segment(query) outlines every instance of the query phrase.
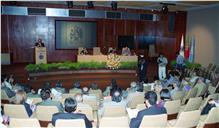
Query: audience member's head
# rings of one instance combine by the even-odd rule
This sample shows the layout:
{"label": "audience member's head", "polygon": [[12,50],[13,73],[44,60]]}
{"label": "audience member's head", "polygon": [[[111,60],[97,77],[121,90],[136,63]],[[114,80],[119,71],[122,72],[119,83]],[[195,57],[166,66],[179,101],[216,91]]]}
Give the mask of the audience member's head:
{"label": "audience member's head", "polygon": [[76,99],[77,103],[82,103],[83,101],[83,97],[81,93],[77,93],[75,96],[75,101]]}
{"label": "audience member's head", "polygon": [[65,110],[67,113],[71,113],[75,111],[77,108],[77,101],[74,99],[70,97],[68,98],[66,98],[64,103],[65,109]]}
{"label": "audience member's head", "polygon": [[171,97],[170,93],[168,89],[162,89],[160,92],[160,96],[161,100],[167,100],[171,99]]}
{"label": "audience member's head", "polygon": [[89,88],[87,87],[83,87],[82,90],[82,94],[86,94],[85,95],[89,93]]}
{"label": "audience member's head", "polygon": [[149,91],[146,93],[145,94],[144,99],[145,97],[145,102],[148,108],[149,107],[155,105],[157,101],[157,94],[153,91]]}
{"label": "audience member's head", "polygon": [[92,83],[90,87],[92,90],[97,90],[98,89],[98,85],[96,83]]}
{"label": "audience member's head", "polygon": [[62,87],[62,85],[61,81],[57,81],[56,85],[55,86],[55,87],[60,88]]}
{"label": "audience member's head", "polygon": [[76,81],[73,85],[73,88],[77,88],[80,89],[80,81]]}
{"label": "audience member's head", "polygon": [[42,88],[47,89],[51,89],[51,83],[49,82],[45,82]]}
{"label": "audience member's head", "polygon": [[22,91],[24,90],[19,90],[18,92],[17,90],[13,103],[16,104],[23,104],[26,100],[26,92]]}
{"label": "audience member's head", "polygon": [[47,88],[43,88],[42,90],[41,88],[40,95],[42,99],[42,100],[46,100],[50,98],[51,96],[50,97],[51,91],[51,90]]}
{"label": "audience member's head", "polygon": [[114,101],[118,103],[119,102],[122,100],[122,95],[119,91],[115,91],[112,96],[112,101]]}
{"label": "audience member's head", "polygon": [[117,83],[115,79],[113,79],[112,78],[111,83],[112,88],[117,86]]}

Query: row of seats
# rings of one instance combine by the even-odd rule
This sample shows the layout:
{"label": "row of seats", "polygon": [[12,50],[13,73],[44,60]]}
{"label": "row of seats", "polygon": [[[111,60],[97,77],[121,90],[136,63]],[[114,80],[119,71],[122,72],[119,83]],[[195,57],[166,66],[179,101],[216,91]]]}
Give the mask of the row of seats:
{"label": "row of seats", "polygon": [[[203,127],[204,127],[217,123],[219,123],[219,118],[218,114],[219,112],[219,108],[217,107],[211,109],[208,115],[204,116],[200,116],[200,110],[189,111],[187,112],[182,112],[177,119],[172,120],[168,121],[167,118],[167,114],[144,116],[142,122],[140,126],[141,128],[148,127],[193,127],[197,126],[198,128]],[[109,127],[117,127],[128,128],[129,126],[129,121],[127,116],[124,116],[120,117],[105,117],[100,120],[100,124],[99,126],[100,128]],[[8,126],[13,127],[31,127],[40,128],[40,124],[38,120],[36,118],[30,119],[25,119],[19,118],[21,119],[15,118],[11,118],[10,125]],[[85,127],[85,125],[84,120],[80,119],[72,120],[64,120],[60,119],[56,121],[56,127],[70,127],[74,126],[74,128],[81,127]],[[52,124],[49,124],[48,127],[52,128]],[[118,122],[120,123],[115,123]]]}

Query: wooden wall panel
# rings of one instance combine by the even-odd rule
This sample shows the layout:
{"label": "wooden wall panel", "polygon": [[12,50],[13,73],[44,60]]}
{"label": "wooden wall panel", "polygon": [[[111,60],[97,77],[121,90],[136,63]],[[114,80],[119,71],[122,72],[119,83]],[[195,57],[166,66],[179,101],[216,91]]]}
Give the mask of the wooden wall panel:
{"label": "wooden wall panel", "polygon": [[[135,36],[146,35],[156,36],[156,48],[157,52],[166,52],[167,57],[170,61],[175,58],[175,54],[179,49],[180,42],[182,34],[185,34],[186,22],[186,12],[179,12],[175,14],[175,25],[174,32],[169,32],[168,27],[168,15],[161,15],[160,20],[155,22],[151,21],[128,20],[112,19],[82,19],[57,17],[35,16],[22,16],[2,15],[2,22],[1,26],[2,34],[2,46],[1,50],[4,52],[11,51],[13,55],[13,63],[34,63],[34,49],[30,49],[33,45],[34,47],[34,43],[38,38],[42,38],[47,48],[47,54],[48,62],[73,61],[77,61],[77,49],[71,50],[55,50],[55,20],[60,20],[83,21],[96,21],[97,25],[97,44],[101,49],[102,53],[107,53],[108,47],[113,47],[117,48],[118,38],[119,35],[131,35]],[[143,54],[147,55],[147,49],[141,50],[138,49],[138,41],[136,38],[136,47],[134,51],[138,54]],[[89,53],[92,54],[92,49],[88,49]],[[121,51],[117,52],[120,53]]]}

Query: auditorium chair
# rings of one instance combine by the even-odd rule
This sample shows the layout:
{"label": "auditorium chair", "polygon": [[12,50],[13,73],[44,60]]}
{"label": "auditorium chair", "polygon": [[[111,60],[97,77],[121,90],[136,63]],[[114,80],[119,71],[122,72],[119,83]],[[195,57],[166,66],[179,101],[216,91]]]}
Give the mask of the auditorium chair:
{"label": "auditorium chair", "polygon": [[197,92],[198,89],[196,88],[191,88],[185,95],[185,96],[182,101],[182,104],[186,104],[187,102],[190,98],[194,98],[196,96]]}
{"label": "auditorium chair", "polygon": [[174,93],[171,98],[174,100],[178,100],[182,101],[184,97],[185,93],[185,91],[178,91]]}
{"label": "auditorium chair", "polygon": [[194,97],[196,98],[191,98],[189,99],[187,104],[183,106],[181,106],[179,113],[184,112],[198,110],[200,108],[202,101],[202,97]]}
{"label": "auditorium chair", "polygon": [[28,97],[28,99],[32,100],[32,104],[36,104],[42,101],[43,100],[39,97]]}
{"label": "auditorium chair", "polygon": [[103,99],[102,91],[99,89],[95,90],[91,89],[89,90],[89,94],[93,95],[92,94],[96,96],[98,100]]}
{"label": "auditorium chair", "polygon": [[202,110],[206,105],[210,99],[219,100],[219,93],[213,93],[215,94],[208,95],[208,97],[203,100],[201,105],[199,109]]}
{"label": "auditorium chair", "polygon": [[65,99],[71,97],[73,98],[76,94],[77,93],[66,93],[62,94],[62,99]]}
{"label": "auditorium chair", "polygon": [[[196,84],[195,88],[199,89],[197,91],[196,97],[201,96],[205,96],[203,95],[207,92],[209,85],[209,84],[202,85],[198,84]],[[198,88],[198,86],[199,86],[199,87]],[[203,88],[200,88],[201,87]]]}
{"label": "auditorium chair", "polygon": [[140,94],[133,96],[129,102],[128,102],[127,106],[130,108],[136,108],[137,105],[140,104],[144,103],[144,93],[140,93]]}
{"label": "auditorium chair", "polygon": [[198,126],[199,128],[208,127],[208,128],[210,127],[214,128],[212,127],[218,127],[219,125],[219,108],[217,107],[215,107],[211,109],[207,115],[202,115],[200,118]]}
{"label": "auditorium chair", "polygon": [[1,99],[2,103],[9,103],[9,98],[4,89],[3,91],[1,88]]}
{"label": "auditorium chair", "polygon": [[103,117],[114,117],[127,116],[126,108],[123,106],[116,105],[113,105],[109,106],[104,106]]}
{"label": "auditorium chair", "polygon": [[197,110],[193,111],[189,111],[180,113],[179,117],[176,119],[168,121],[168,127],[177,127],[175,128],[180,127],[196,127],[198,124],[200,117],[200,112],[201,114],[200,110]]}
{"label": "auditorium chair", "polygon": [[59,112],[57,107],[55,106],[37,106],[36,112],[36,116],[38,120],[39,120],[42,127],[46,127],[48,124],[49,123],[50,123],[52,119],[52,115],[55,113],[58,113]]}
{"label": "auditorium chair", "polygon": [[181,101],[179,100],[175,100],[171,101],[166,101],[164,105],[165,109],[166,108],[168,116],[168,120],[173,119],[175,119],[176,118],[179,111],[180,111]]}
{"label": "auditorium chair", "polygon": [[78,128],[85,128],[86,126],[85,125],[85,121],[82,119],[60,119],[56,120],[55,124],[55,128],[67,128],[65,127],[73,128],[71,127]]}
{"label": "auditorium chair", "polygon": [[77,111],[76,109],[77,112],[85,114],[90,121],[94,121],[94,116],[93,112],[92,107],[88,106],[85,107],[81,106],[77,106]]}
{"label": "auditorium chair", "polygon": [[136,106],[136,110],[137,109],[140,111],[144,109],[146,109],[146,108],[145,104],[139,104]]}
{"label": "auditorium chair", "polygon": [[32,128],[30,127],[35,128],[41,128],[39,121],[35,118],[23,119],[25,118],[10,118],[9,128]]}
{"label": "auditorium chair", "polygon": [[69,93],[72,94],[81,93],[81,89],[73,88],[74,89],[69,89]]}
{"label": "auditorium chair", "polygon": [[124,117],[104,117],[100,119],[100,121],[99,128],[129,128],[129,126],[128,117],[126,116],[122,116]]}
{"label": "auditorium chair", "polygon": [[[25,105],[10,104],[6,104],[2,105],[4,106],[4,114],[10,117],[11,118],[29,118],[29,117],[24,106]],[[32,117],[34,115],[33,113]]]}
{"label": "auditorium chair", "polygon": [[98,104],[97,100],[93,99],[89,99],[85,98],[84,100],[83,98],[83,103],[86,104],[90,105],[92,107],[93,111],[97,111],[98,109]]}
{"label": "auditorium chair", "polygon": [[141,128],[157,127],[166,127],[167,125],[167,114],[161,114],[157,115],[150,115],[144,116],[141,122],[140,127]]}

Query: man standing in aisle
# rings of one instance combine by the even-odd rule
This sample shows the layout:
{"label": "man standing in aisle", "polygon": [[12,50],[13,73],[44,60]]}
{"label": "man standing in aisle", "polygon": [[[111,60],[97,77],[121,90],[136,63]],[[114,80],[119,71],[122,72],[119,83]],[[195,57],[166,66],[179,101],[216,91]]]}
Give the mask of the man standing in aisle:
{"label": "man standing in aisle", "polygon": [[147,67],[147,63],[145,59],[144,60],[144,55],[140,55],[140,59],[138,63],[137,75],[139,76],[139,82],[146,82]]}
{"label": "man standing in aisle", "polygon": [[158,72],[159,78],[160,80],[164,80],[166,77],[166,66],[168,62],[166,57],[164,57],[161,53],[157,60],[158,66]]}

